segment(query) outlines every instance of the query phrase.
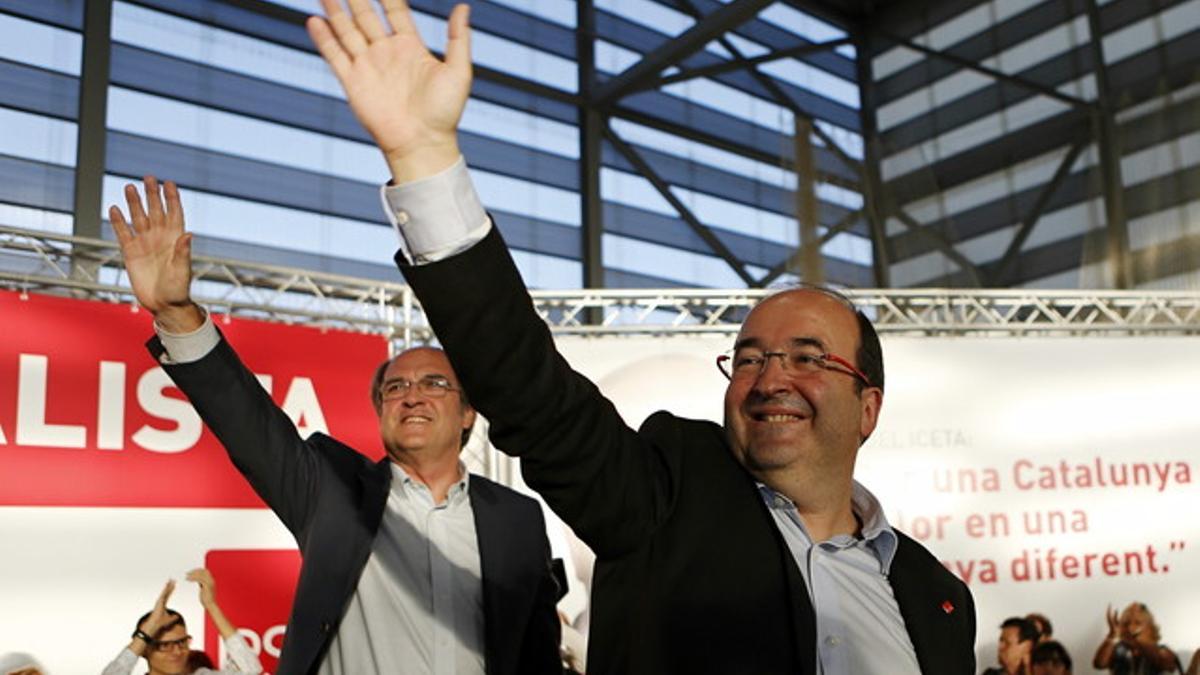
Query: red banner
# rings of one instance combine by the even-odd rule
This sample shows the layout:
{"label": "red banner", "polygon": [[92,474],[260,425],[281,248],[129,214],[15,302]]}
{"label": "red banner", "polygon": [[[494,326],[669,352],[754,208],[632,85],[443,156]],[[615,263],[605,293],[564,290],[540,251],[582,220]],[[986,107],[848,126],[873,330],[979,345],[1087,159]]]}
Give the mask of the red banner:
{"label": "red banner", "polygon": [[[218,600],[224,613],[258,654],[266,675],[276,671],[300,569],[301,559],[297,550],[213,550],[206,553],[205,564],[217,582]],[[230,667],[217,627],[207,615],[204,649],[220,668]]]}
{"label": "red banner", "polygon": [[[150,315],[129,306],[0,291],[0,506],[263,507],[191,407],[143,346],[153,334]],[[215,316],[220,329],[304,435],[321,430],[376,459],[383,456],[376,419],[367,394],[374,368],[386,357],[386,341],[379,336],[285,325]]]}

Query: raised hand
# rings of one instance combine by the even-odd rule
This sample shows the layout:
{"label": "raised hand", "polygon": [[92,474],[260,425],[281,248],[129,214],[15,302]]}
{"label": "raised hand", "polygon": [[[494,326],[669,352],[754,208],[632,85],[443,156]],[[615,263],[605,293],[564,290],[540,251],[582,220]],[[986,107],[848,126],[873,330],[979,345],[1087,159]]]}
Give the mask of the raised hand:
{"label": "raised hand", "polygon": [[184,230],[184,217],[177,187],[173,182],[167,181],[164,189],[152,175],[144,178],[145,207],[135,185],[125,185],[125,195],[129,212],[129,222],[117,206],[110,206],[109,215],[119,244],[134,293],[139,303],[154,315],[165,328],[174,332],[185,332],[199,326],[202,318],[198,309],[190,300],[191,262],[191,235]]}
{"label": "raised hand", "polygon": [[236,633],[236,628],[223,612],[217,602],[215,590],[216,582],[210,571],[205,568],[196,568],[188,572],[186,576],[187,580],[195,582],[199,585],[199,598],[202,605],[213,621],[222,637],[227,638]]}
{"label": "raised hand", "polygon": [[407,182],[440,172],[459,158],[456,129],[471,88],[469,9],[464,3],[456,6],[449,17],[447,46],[444,61],[431,54],[417,32],[410,9],[404,0],[380,0],[387,20],[382,22],[368,0],[348,0],[345,9],[341,0],[321,0],[326,17],[309,17],[307,27],[310,37],[341,83],[353,111],[383,152],[396,182]]}
{"label": "raised hand", "polygon": [[154,636],[169,620],[170,616],[167,612],[167,602],[175,587],[175,582],[173,579],[167,581],[163,589],[160,593],[152,610],[149,616],[139,625],[139,629],[149,635]]}
{"label": "raised hand", "polygon": [[1110,605],[1109,605],[1106,612],[1106,618],[1109,630],[1109,638],[1118,637],[1120,633],[1119,617],[1117,611]]}
{"label": "raised hand", "polygon": [[187,572],[186,579],[199,584],[199,598],[201,603],[206,609],[216,604],[215,593],[215,580],[210,571],[204,568],[197,568]]}

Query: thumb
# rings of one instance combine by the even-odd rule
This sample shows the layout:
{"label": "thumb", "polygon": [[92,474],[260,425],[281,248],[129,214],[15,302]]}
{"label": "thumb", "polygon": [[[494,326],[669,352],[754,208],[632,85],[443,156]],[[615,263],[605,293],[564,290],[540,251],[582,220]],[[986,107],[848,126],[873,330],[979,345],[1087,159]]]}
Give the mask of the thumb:
{"label": "thumb", "polygon": [[175,244],[174,251],[174,255],[177,261],[181,259],[190,262],[193,234],[189,232],[179,237]]}

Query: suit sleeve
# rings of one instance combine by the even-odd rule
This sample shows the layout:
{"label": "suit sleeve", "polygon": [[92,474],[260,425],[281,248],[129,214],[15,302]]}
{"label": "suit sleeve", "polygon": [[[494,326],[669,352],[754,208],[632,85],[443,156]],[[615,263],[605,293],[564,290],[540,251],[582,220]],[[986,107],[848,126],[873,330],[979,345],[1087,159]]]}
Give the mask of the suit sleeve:
{"label": "suit sleeve", "polygon": [[[227,341],[223,339],[201,360],[180,364],[164,364],[164,370],[189,399],[207,426],[222,444],[236,467],[247,479],[255,491],[281,519],[286,527],[300,540],[315,502],[317,471],[316,453],[298,434],[292,422],[275,404],[256,378],[243,364]],[[157,337],[147,344],[153,354],[158,355],[163,348]]]}
{"label": "suit sleeve", "polygon": [[614,407],[589,380],[572,370],[555,348],[549,330],[537,313],[496,227],[482,241],[462,253],[438,262],[413,267],[397,255],[401,271],[414,289],[473,405],[489,420],[491,441],[502,451],[520,458],[526,481],[598,555],[613,557],[638,547],[670,511],[678,473],[678,455],[645,440],[625,424]]}

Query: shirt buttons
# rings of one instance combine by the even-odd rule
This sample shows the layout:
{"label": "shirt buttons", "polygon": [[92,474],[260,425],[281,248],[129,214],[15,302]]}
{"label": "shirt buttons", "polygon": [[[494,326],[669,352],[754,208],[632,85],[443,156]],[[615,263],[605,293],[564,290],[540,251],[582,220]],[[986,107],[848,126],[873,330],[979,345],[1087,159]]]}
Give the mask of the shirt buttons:
{"label": "shirt buttons", "polygon": [[397,224],[401,225],[405,225],[410,221],[410,217],[407,211],[403,210],[397,210],[395,213],[395,217]]}
{"label": "shirt buttons", "polygon": [[828,646],[832,647],[836,647],[841,643],[841,639],[837,636],[832,635],[825,638],[825,642]]}

